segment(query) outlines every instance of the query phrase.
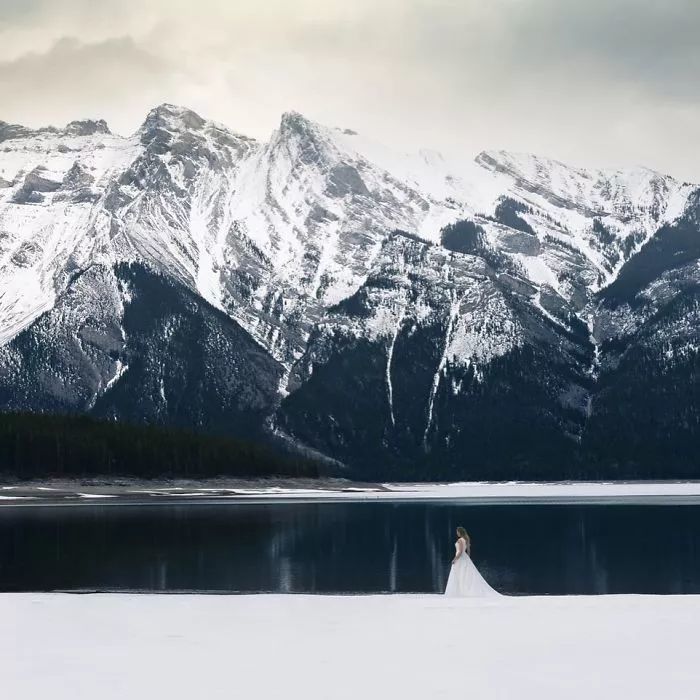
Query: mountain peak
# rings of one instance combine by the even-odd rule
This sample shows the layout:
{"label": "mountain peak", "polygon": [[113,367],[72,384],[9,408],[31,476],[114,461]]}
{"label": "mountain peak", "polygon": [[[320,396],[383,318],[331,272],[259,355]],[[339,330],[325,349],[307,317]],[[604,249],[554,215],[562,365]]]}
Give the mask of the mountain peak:
{"label": "mountain peak", "polygon": [[164,103],[150,110],[147,116],[142,129],[149,129],[155,126],[165,127],[169,130],[176,130],[199,129],[206,124],[206,120],[189,108],[168,103]]}
{"label": "mountain peak", "polygon": [[66,135],[75,136],[88,136],[96,134],[110,134],[111,132],[105,120],[101,119],[95,120],[87,119],[85,120],[75,120],[68,123],[63,131]]}
{"label": "mountain peak", "polygon": [[10,123],[0,120],[0,141],[18,138],[24,138],[31,137],[35,135],[49,135],[54,134],[72,137],[90,136],[96,134],[111,134],[109,127],[104,119],[82,119],[80,120],[73,120],[61,129],[53,126],[48,126],[37,128],[30,128],[22,125]]}
{"label": "mountain peak", "polygon": [[32,137],[37,134],[51,134],[58,133],[58,129],[54,127],[45,127],[38,129],[34,129],[18,124],[0,121],[0,142],[16,139]]}
{"label": "mountain peak", "polygon": [[282,115],[280,123],[280,132],[283,134],[295,134],[304,135],[315,134],[324,129],[321,125],[309,119],[297,111],[287,111]]}
{"label": "mountain peak", "polygon": [[337,146],[329,129],[307,118],[298,112],[290,111],[284,113],[281,118],[280,126],[273,140],[279,145],[283,145],[285,151],[291,147],[301,162],[309,164],[327,163],[336,159],[337,151]]}

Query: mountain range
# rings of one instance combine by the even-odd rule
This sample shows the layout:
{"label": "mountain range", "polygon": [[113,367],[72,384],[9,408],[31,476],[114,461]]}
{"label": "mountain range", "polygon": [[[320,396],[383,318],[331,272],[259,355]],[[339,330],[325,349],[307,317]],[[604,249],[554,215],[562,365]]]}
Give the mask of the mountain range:
{"label": "mountain range", "polygon": [[0,410],[84,414],[104,419],[178,426],[277,443],[328,459],[360,478],[674,478],[700,475],[696,456],[700,442],[700,188],[648,169],[581,169],[537,156],[489,150],[468,161],[431,152],[396,153],[346,128],[326,128],[296,113],[286,113],[267,143],[254,140],[183,108],[165,104],[152,110],[134,136],[115,136],[101,119],[36,130],[0,121]]}

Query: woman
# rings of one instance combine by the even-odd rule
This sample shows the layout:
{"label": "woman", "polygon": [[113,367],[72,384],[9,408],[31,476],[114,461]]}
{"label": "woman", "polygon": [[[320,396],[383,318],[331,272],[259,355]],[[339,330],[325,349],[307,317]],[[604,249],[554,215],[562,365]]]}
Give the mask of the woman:
{"label": "woman", "polygon": [[483,578],[470,558],[471,543],[469,535],[463,527],[458,527],[456,533],[458,538],[455,544],[455,556],[453,560],[445,592],[445,596],[456,597],[478,597],[499,595]]}

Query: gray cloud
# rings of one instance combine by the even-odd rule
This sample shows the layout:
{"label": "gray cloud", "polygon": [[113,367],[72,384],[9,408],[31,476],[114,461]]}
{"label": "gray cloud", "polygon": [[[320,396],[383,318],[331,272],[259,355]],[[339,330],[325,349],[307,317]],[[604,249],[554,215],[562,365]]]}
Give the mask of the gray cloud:
{"label": "gray cloud", "polygon": [[158,99],[171,79],[171,69],[160,59],[143,50],[129,37],[111,39],[97,44],[83,44],[74,39],[64,39],[58,42],[47,52],[27,54],[17,59],[0,63],[0,93],[9,97],[4,102],[12,104],[11,114],[3,115],[5,119],[16,117],[27,124],[40,125],[48,122],[61,124],[75,117],[79,111],[82,116],[101,116],[105,112],[128,109],[132,96],[140,112],[143,99]]}
{"label": "gray cloud", "polygon": [[24,18],[30,17],[38,11],[46,6],[47,0],[4,0],[0,5],[0,22],[20,21]]}
{"label": "gray cloud", "polygon": [[103,115],[123,131],[132,130],[156,101],[183,102],[238,129],[264,138],[285,109],[296,108],[325,123],[350,125],[399,147],[453,147],[467,155],[485,146],[535,151],[586,164],[645,164],[700,181],[700,149],[694,136],[700,113],[699,81],[700,57],[700,4],[693,0],[377,0],[296,0],[235,0],[166,0],[89,0],[1,0],[0,9],[0,88],[3,94],[3,118],[35,122],[58,121],[90,113]]}
{"label": "gray cloud", "polygon": [[619,81],[651,94],[696,100],[698,96],[697,74],[700,67],[700,5],[694,0],[626,0],[562,3],[555,0],[538,0],[526,12],[523,7],[512,17],[510,55],[513,59],[520,57],[521,70],[537,66],[590,70],[595,80],[614,84]]}

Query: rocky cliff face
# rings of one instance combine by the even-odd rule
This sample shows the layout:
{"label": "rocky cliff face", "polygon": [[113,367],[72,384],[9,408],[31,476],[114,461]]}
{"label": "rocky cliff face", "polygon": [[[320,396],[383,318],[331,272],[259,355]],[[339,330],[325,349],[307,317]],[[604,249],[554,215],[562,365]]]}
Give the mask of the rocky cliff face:
{"label": "rocky cliff face", "polygon": [[32,130],[0,122],[0,405],[6,409],[74,411],[130,420],[172,423],[242,435],[277,434],[342,461],[358,475],[416,478],[675,475],[692,473],[700,435],[697,380],[700,190],[648,170],[593,171],[571,168],[552,160],[501,152],[481,153],[474,162],[451,163],[436,153],[394,154],[347,130],[325,128],[295,113],[287,114],[267,144],[256,142],[181,108],[164,105],[153,110],[132,138],[113,136],[104,122],[74,122],[63,129]]}

